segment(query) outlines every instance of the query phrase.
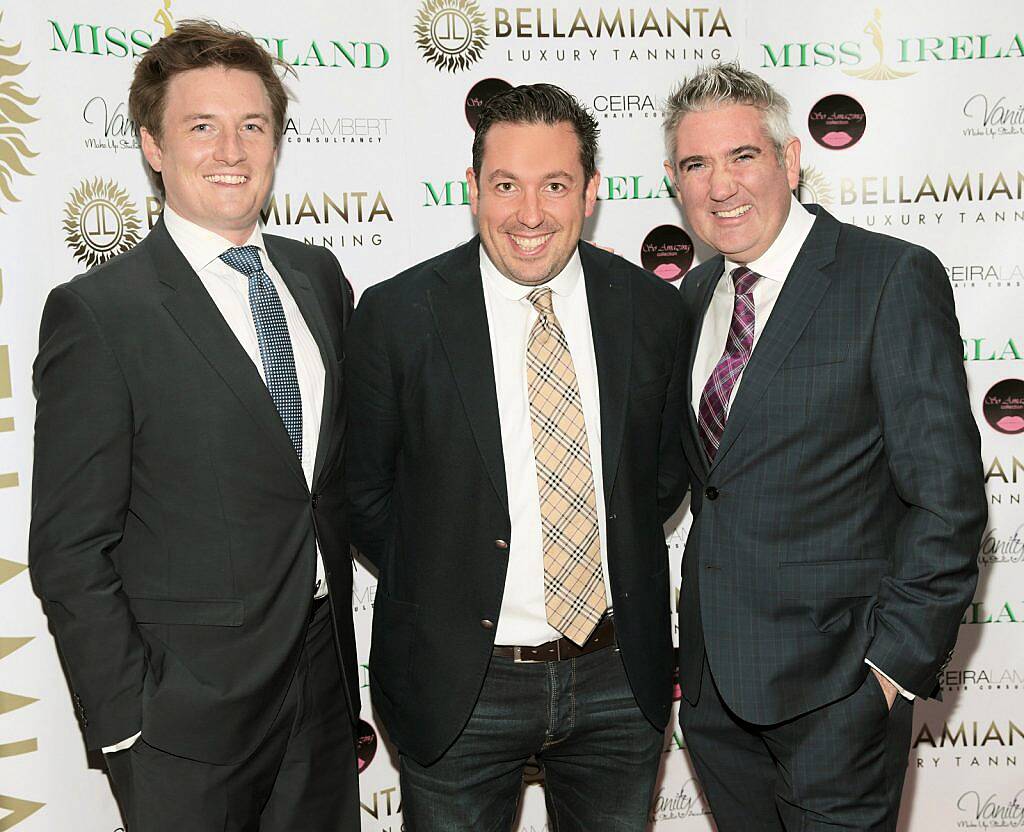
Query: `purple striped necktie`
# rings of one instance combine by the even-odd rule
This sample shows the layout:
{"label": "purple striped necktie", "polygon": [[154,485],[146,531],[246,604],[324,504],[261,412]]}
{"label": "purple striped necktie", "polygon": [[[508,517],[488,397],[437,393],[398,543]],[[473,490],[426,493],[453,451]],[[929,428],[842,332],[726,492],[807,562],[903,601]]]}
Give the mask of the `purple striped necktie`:
{"label": "purple striped necktie", "polygon": [[725,426],[731,394],[751,354],[753,343],[755,315],[753,287],[762,276],[742,266],[733,270],[731,275],[735,288],[734,308],[724,353],[716,365],[704,388],[699,402],[698,425],[701,442],[710,462],[714,461]]}

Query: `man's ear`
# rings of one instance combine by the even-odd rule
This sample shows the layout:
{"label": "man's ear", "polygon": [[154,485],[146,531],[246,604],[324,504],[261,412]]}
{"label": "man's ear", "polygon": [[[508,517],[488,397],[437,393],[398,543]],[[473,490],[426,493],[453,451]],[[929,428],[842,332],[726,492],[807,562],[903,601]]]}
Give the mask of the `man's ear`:
{"label": "man's ear", "polygon": [[160,173],[162,169],[162,152],[156,137],[143,127],[139,131],[143,153],[147,161],[154,171]]}
{"label": "man's ear", "polygon": [[466,177],[469,190],[469,197],[472,214],[476,216],[478,211],[479,195],[479,189],[474,170],[472,167],[466,169]]}

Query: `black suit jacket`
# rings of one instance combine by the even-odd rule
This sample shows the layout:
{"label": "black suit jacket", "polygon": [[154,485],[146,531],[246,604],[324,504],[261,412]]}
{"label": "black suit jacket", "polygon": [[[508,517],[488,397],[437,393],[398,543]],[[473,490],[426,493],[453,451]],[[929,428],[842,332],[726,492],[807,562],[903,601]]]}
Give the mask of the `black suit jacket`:
{"label": "black suit jacket", "polygon": [[[478,238],[366,291],[347,335],[350,435],[347,456],[354,542],[380,568],[370,660],[371,690],[377,710],[397,747],[424,764],[434,760],[454,741],[472,712],[489,662],[504,589],[508,552],[498,541],[518,545],[511,532],[493,367],[479,263]],[[620,258],[581,243],[580,247],[599,376],[603,472],[607,515],[608,557],[617,633],[632,691],[647,718],[660,728],[668,721],[673,666],[666,548],[661,524],[681,500],[686,480],[679,438],[683,391],[682,304],[674,289]]]}
{"label": "black suit jacket", "polygon": [[[741,379],[714,464],[710,466],[697,438],[697,422],[690,406],[684,444],[691,464],[693,525],[686,548],[680,615],[681,685],[687,699],[696,703],[705,651],[721,696],[741,718],[757,724],[777,723],[849,694],[865,676],[865,657],[917,696],[930,696],[956,641],[960,619],[973,594],[977,577],[977,551],[986,516],[979,436],[970,408],[951,288],[938,259],[920,247],[838,222],[823,209],[810,209],[817,215]],[[682,289],[693,338],[687,350],[691,371],[702,322],[724,263],[719,255],[687,274]],[[687,371],[687,402],[692,399],[691,372]]]}
{"label": "black suit jacket", "polygon": [[320,348],[327,375],[312,494],[285,429],[257,369],[160,221],[137,248],[52,291],[44,310],[34,379],[38,397],[30,552],[30,571],[64,661],[88,747],[98,748],[124,740],[140,730],[148,743],[177,755],[219,764],[243,759],[254,750],[269,727],[293,674],[305,633],[315,578],[315,543],[319,540],[336,613],[337,638],[352,719],[359,710],[354,641],[349,604],[352,578],[343,490],[342,330],[351,310],[338,263],[328,251],[266,234],[266,246]]}

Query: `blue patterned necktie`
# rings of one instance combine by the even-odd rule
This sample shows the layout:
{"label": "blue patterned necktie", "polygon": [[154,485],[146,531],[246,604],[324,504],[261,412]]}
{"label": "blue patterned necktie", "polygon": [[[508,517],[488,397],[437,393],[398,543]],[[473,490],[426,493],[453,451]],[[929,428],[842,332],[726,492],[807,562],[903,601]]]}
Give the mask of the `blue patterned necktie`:
{"label": "blue patterned necktie", "polygon": [[302,458],[302,407],[292,346],[281,301],[270,277],[263,268],[258,246],[244,246],[229,249],[219,257],[222,261],[248,278],[248,298],[257,336],[266,385],[298,456]]}

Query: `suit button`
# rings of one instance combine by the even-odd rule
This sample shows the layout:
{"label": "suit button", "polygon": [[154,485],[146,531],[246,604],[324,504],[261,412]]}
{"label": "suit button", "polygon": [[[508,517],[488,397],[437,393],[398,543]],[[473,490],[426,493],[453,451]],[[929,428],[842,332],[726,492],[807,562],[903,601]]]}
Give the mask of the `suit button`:
{"label": "suit button", "polygon": [[483,628],[487,630],[490,630],[494,628],[494,622],[488,619],[483,619],[480,623]]}
{"label": "suit button", "polygon": [[606,518],[611,521],[612,520],[616,520],[618,516],[614,513],[611,514]]}
{"label": "suit button", "polygon": [[717,499],[719,495],[719,491],[716,487],[710,486],[706,488],[705,493],[706,498],[713,501]]}
{"label": "suit button", "polygon": [[318,504],[319,498],[319,494],[315,493],[311,495],[311,504],[312,508],[316,509]]}
{"label": "suit button", "polygon": [[494,541],[495,547],[500,550],[506,550],[510,547],[507,541],[500,539]]}

